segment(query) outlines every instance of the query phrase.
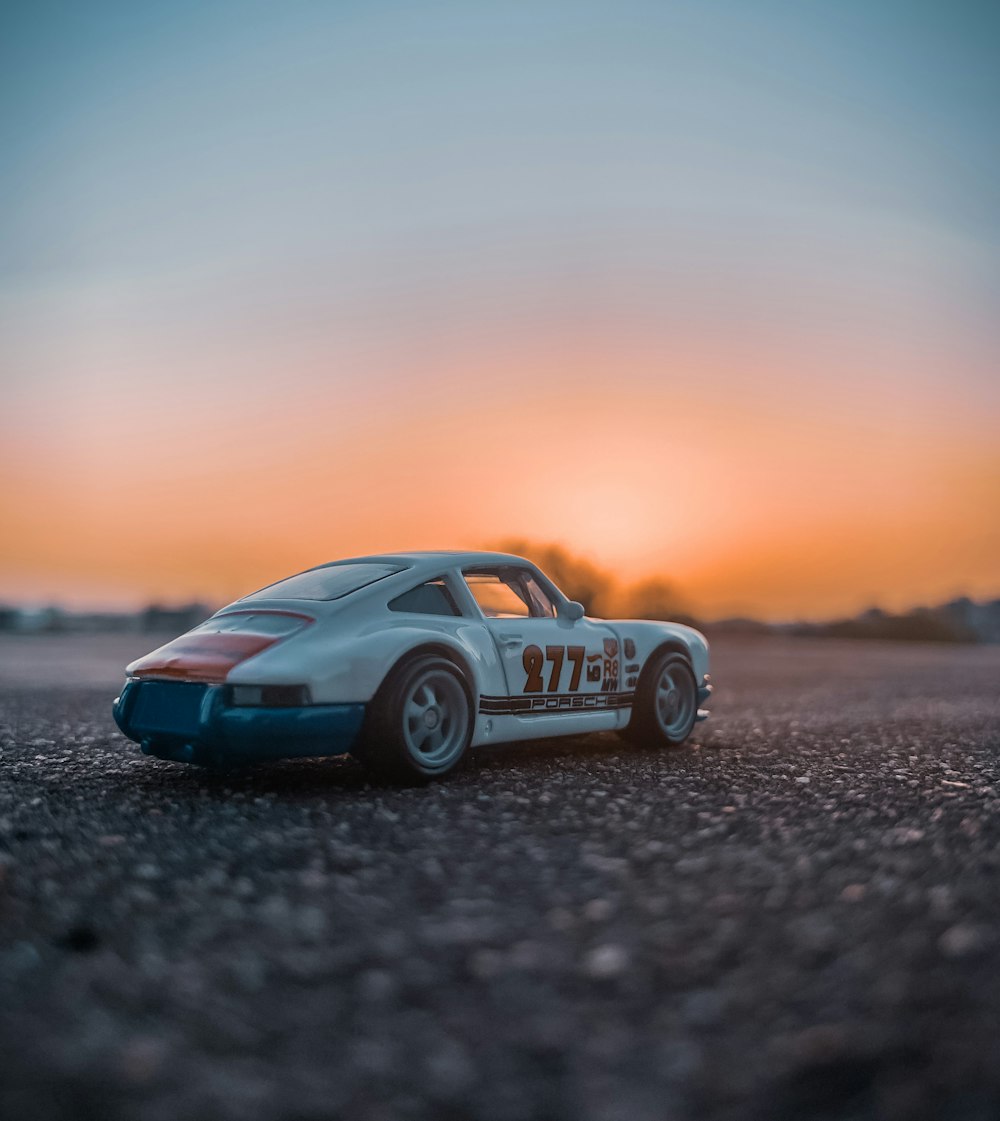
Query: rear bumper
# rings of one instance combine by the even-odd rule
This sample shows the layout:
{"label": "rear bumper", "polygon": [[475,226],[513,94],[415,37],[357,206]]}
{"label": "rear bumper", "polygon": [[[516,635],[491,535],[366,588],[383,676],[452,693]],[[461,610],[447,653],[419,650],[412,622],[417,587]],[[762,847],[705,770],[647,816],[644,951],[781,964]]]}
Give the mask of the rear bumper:
{"label": "rear bumper", "polygon": [[207,765],[293,757],[338,755],[351,750],[358,738],[365,717],[365,704],[314,705],[290,707],[263,707],[235,706],[229,703],[227,686],[180,682],[128,680],[113,706],[113,716],[122,733],[140,745],[144,753],[171,760]]}

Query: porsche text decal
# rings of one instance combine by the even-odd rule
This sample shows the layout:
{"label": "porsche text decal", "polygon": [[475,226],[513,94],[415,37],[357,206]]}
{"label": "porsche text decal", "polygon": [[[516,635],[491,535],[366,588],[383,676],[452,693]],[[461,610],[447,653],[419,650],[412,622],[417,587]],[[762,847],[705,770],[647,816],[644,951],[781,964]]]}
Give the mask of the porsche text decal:
{"label": "porsche text decal", "polygon": [[634,693],[602,693],[549,694],[511,697],[481,695],[479,709],[480,714],[536,716],[625,708],[630,707],[634,699]]}

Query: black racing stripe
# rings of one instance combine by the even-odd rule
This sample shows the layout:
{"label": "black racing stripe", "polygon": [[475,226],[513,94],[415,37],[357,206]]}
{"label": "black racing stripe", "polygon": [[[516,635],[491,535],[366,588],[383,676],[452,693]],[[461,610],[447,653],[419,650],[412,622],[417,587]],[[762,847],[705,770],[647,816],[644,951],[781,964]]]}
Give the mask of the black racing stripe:
{"label": "black racing stripe", "polygon": [[627,692],[609,691],[590,693],[580,691],[572,693],[551,693],[521,694],[510,697],[506,695],[480,695],[480,701],[495,702],[508,704],[512,701],[531,701],[535,699],[556,698],[554,699],[581,697],[601,697],[609,699],[617,699],[634,696],[634,692]]}
{"label": "black racing stripe", "polygon": [[586,693],[544,694],[511,697],[480,695],[479,714],[537,716],[567,714],[612,710],[632,706],[634,699],[634,692],[622,693]]}

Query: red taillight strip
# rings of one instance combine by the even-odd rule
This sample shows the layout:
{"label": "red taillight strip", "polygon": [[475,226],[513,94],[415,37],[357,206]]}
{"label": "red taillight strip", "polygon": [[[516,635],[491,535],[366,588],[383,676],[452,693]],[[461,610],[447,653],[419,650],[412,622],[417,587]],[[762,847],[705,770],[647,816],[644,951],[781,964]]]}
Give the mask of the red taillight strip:
{"label": "red taillight strip", "polygon": [[170,642],[135,662],[129,668],[130,675],[139,678],[155,677],[221,684],[235,666],[294,633],[297,627],[284,634],[267,634],[255,631],[251,625],[245,630],[205,630],[214,623],[224,625],[226,620],[235,615],[259,616],[264,615],[280,615],[299,620],[305,625],[314,621],[311,616],[289,611],[259,611],[232,612],[213,620]]}
{"label": "red taillight strip", "polygon": [[167,677],[206,682],[222,682],[234,666],[274,644],[276,637],[251,634],[220,634],[187,635],[175,640],[141,659],[131,667],[131,675],[137,677]]}

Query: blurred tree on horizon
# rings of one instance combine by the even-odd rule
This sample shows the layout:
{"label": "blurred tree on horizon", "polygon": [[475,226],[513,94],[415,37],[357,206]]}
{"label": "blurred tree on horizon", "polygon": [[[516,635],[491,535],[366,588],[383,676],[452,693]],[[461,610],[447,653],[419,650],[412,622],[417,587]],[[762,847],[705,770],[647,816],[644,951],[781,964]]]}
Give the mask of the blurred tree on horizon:
{"label": "blurred tree on horizon", "polygon": [[659,577],[651,577],[625,589],[621,597],[622,616],[627,618],[678,621],[688,621],[691,617],[683,597],[675,585],[666,579]]}
{"label": "blurred tree on horizon", "polygon": [[521,539],[506,539],[497,545],[498,550],[526,557],[538,565],[566,595],[583,603],[588,615],[599,618],[630,618],[691,622],[691,617],[682,594],[672,582],[663,577],[650,577],[634,585],[620,585],[611,574],[591,562],[574,555],[562,545],[536,543]]}

